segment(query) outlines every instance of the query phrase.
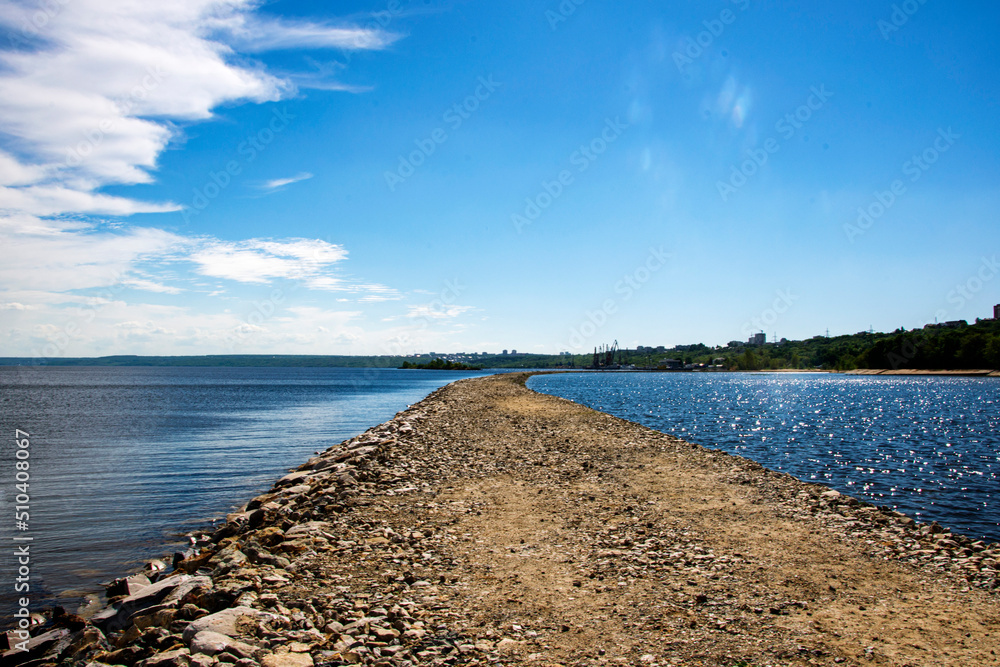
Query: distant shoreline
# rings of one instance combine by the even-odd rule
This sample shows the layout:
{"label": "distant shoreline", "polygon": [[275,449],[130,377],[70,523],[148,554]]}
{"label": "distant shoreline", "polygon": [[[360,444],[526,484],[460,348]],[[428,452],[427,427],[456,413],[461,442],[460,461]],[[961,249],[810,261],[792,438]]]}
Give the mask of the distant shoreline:
{"label": "distant shoreline", "polygon": [[[180,367],[259,368],[365,368],[373,370],[396,370],[404,367],[399,364],[410,363],[410,368],[421,369],[428,365],[415,363],[420,357],[322,355],[209,355],[187,356],[148,356],[120,355],[104,357],[72,357],[41,359],[22,357],[0,357],[0,368],[83,367],[138,367],[157,368]],[[499,370],[507,367],[513,370],[539,370],[553,372],[577,371],[614,372],[721,372],[794,373],[836,373],[848,375],[909,376],[978,377],[1000,377],[1000,370],[990,369],[857,369],[846,371],[816,368],[782,368],[753,370],[721,369],[600,368],[576,367],[571,368],[535,366],[519,369],[486,363],[482,367],[454,368],[443,367],[439,370]]]}
{"label": "distant shoreline", "polygon": [[982,377],[1000,377],[1000,370],[982,369],[956,370],[943,369],[933,370],[907,369],[857,369],[849,371],[842,372],[848,375],[876,375],[899,376],[915,376],[919,375],[930,376]]}

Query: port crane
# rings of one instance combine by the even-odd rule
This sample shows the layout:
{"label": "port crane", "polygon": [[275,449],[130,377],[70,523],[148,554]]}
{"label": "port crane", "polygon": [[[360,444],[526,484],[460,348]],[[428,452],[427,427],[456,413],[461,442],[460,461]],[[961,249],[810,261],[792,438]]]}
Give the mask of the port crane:
{"label": "port crane", "polygon": [[595,347],[593,357],[592,367],[596,369],[603,368],[620,367],[624,359],[624,355],[618,346],[618,342],[616,339],[612,345],[601,345],[600,348]]}

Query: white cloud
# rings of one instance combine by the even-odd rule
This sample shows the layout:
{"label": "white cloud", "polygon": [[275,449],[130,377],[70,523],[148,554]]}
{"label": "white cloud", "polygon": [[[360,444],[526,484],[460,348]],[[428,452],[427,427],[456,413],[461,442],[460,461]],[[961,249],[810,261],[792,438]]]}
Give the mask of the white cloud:
{"label": "white cloud", "polygon": [[292,184],[313,178],[313,174],[307,172],[303,172],[291,177],[268,180],[260,185],[260,189],[268,191],[276,190],[288,185]]}
{"label": "white cloud", "polygon": [[173,286],[164,285],[157,282],[139,278],[127,278],[121,282],[131,288],[158,293],[177,294],[181,292],[181,289]]}
{"label": "white cloud", "polygon": [[125,198],[106,195],[59,186],[36,186],[23,187],[0,187],[0,211],[7,210],[37,216],[52,216],[70,213],[79,214],[104,214],[125,216],[137,213],[147,213],[168,212],[180,210],[179,206],[171,203],[157,204],[140,202]]}
{"label": "white cloud", "polygon": [[45,176],[45,170],[41,167],[26,165],[23,164],[7,152],[0,150],[0,186],[21,185],[36,182]]}
{"label": "white cloud", "polygon": [[407,317],[428,319],[435,320],[452,319],[472,309],[472,306],[444,305],[435,303],[421,305],[410,306],[407,313]]}
{"label": "white cloud", "polygon": [[295,90],[289,78],[271,75],[259,64],[239,58],[234,47],[257,51],[279,48],[381,49],[397,38],[381,30],[264,17],[255,11],[258,3],[247,0],[178,0],[168,3],[144,3],[133,0],[54,0],[39,7],[33,3],[0,5],[0,25],[10,33],[11,47],[0,52],[0,122],[7,138],[0,150],[0,214],[28,213],[41,216],[77,213],[121,215],[176,210],[171,203],[148,204],[93,193],[103,185],[149,183],[158,158],[177,132],[171,121],[209,120],[218,105],[242,101],[261,102],[277,100]]}
{"label": "white cloud", "polygon": [[214,241],[191,254],[190,259],[198,265],[196,271],[202,275],[244,283],[266,284],[276,279],[300,280],[309,290],[354,293],[361,295],[358,300],[365,302],[396,300],[402,298],[397,290],[380,284],[353,281],[335,272],[335,265],[347,259],[348,253],[342,246],[320,240],[302,239],[273,240],[251,239],[238,243]]}
{"label": "white cloud", "polygon": [[[310,289],[324,291],[362,293],[358,300],[364,302],[376,302],[398,300],[403,297],[398,290],[381,284],[363,283],[351,283],[340,277],[328,275],[318,275],[307,280],[306,284]],[[349,299],[338,299],[343,302]]]}
{"label": "white cloud", "polygon": [[4,247],[9,256],[0,265],[0,286],[8,293],[31,291],[57,292],[122,285],[128,280],[135,265],[147,259],[165,257],[186,247],[189,240],[162,230],[134,228],[122,233],[62,233],[47,235],[7,234]]}
{"label": "white cloud", "polygon": [[398,40],[400,36],[383,31],[353,26],[297,20],[297,21],[246,14],[241,14],[224,26],[233,36],[233,40],[241,49],[249,52],[288,49],[311,48],[354,50],[381,50]]}
{"label": "white cloud", "polygon": [[196,253],[190,258],[199,265],[197,271],[203,275],[242,282],[259,283],[266,283],[275,278],[297,278],[302,276],[301,267],[292,259],[272,255],[249,249],[241,249],[221,244]]}
{"label": "white cloud", "polygon": [[191,255],[191,260],[198,265],[197,271],[202,275],[249,283],[265,283],[277,278],[314,280],[323,276],[317,275],[347,257],[347,251],[341,246],[318,240],[298,239],[275,241],[253,239],[237,243],[215,242]]}
{"label": "white cloud", "polygon": [[[0,266],[0,304],[6,329],[0,336],[0,344],[11,353],[77,354],[185,352],[224,351],[228,332],[250,325],[244,314],[214,311],[203,304],[162,305],[137,302],[142,292],[216,300],[229,286],[198,287],[191,273],[253,286],[279,279],[297,280],[315,292],[337,291],[351,294],[355,301],[400,298],[396,290],[338,274],[347,252],[342,246],[310,239],[219,240],[127,225],[113,217],[179,210],[173,201],[144,201],[124,193],[107,194],[104,187],[152,183],[159,158],[171,143],[178,143],[181,123],[210,120],[220,104],[272,102],[295,93],[299,79],[315,87],[338,88],[339,67],[311,74],[273,73],[241,54],[295,48],[358,50],[384,49],[399,37],[380,30],[327,22],[291,21],[262,15],[257,0],[178,0],[163,4],[130,0],[52,0],[44,3],[0,1],[0,32],[10,39],[0,45],[0,239],[6,254]],[[325,327],[335,340],[362,340],[365,332],[351,322],[354,312],[324,316],[302,313],[264,323],[254,337],[262,348],[276,344],[303,351],[324,343],[318,327]],[[264,184],[270,191],[309,178],[312,174],[303,173]],[[227,303],[243,303],[238,296],[226,294]]]}

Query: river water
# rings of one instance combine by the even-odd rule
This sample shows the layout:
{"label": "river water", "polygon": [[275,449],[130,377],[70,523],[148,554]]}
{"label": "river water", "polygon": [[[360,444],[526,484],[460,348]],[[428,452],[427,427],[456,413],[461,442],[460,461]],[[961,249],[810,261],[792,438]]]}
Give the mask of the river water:
{"label": "river water", "polygon": [[[84,594],[103,591],[100,585],[184,544],[183,531],[202,528],[271,486],[276,479],[314,454],[384,421],[447,382],[483,373],[382,369],[310,368],[222,368],[58,367],[0,367],[0,418],[3,440],[0,459],[0,610],[7,625],[13,606],[16,569],[15,545],[30,546],[30,609],[51,605],[59,594],[65,607],[75,609]],[[17,496],[15,428],[28,433],[29,517],[25,530],[18,530],[15,514]]]}

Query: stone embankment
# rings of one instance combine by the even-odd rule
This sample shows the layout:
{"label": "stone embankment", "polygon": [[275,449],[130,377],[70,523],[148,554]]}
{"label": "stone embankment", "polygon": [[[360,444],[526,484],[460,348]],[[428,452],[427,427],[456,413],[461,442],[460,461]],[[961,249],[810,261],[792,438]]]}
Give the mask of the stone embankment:
{"label": "stone embankment", "polygon": [[57,612],[36,628],[29,652],[7,652],[3,663],[185,667],[299,667],[352,664],[398,667],[465,664],[598,665],[976,665],[1000,665],[999,545],[976,541],[733,457],[523,387],[524,374],[465,380],[441,389],[392,419],[315,457],[254,499],[212,534],[192,536],[193,547],[170,568],[158,563],[109,587],[110,605],[89,619]]}

